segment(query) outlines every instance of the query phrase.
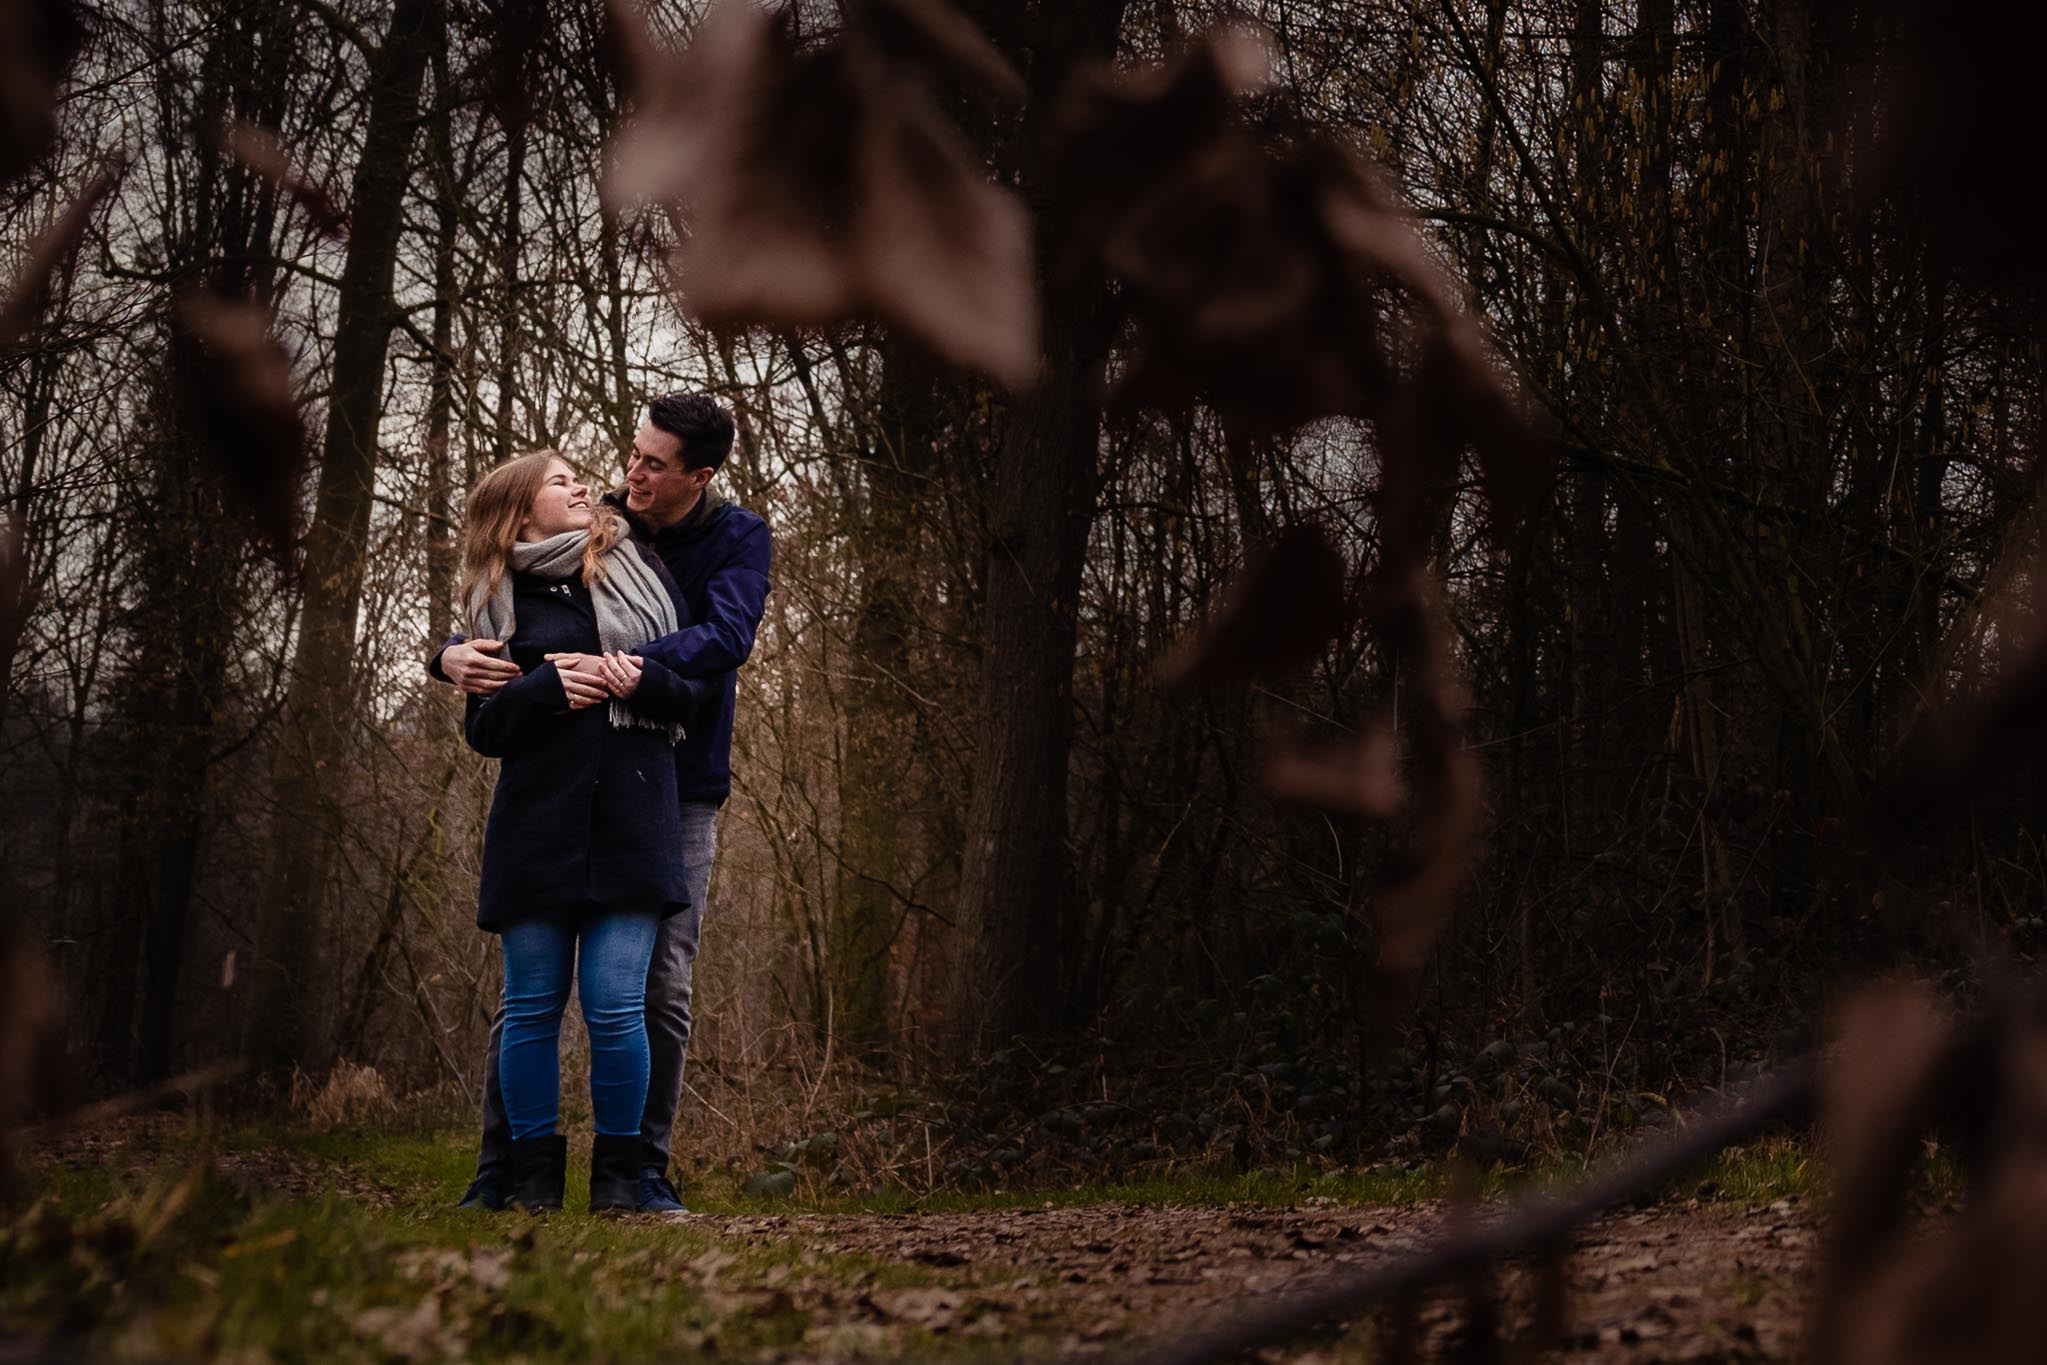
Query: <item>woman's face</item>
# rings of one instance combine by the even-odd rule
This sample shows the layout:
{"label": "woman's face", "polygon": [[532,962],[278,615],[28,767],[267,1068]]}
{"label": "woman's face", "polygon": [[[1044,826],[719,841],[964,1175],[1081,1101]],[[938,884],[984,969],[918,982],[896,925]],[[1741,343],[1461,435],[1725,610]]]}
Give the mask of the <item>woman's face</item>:
{"label": "woman's face", "polygon": [[534,499],[519,533],[519,540],[526,542],[536,542],[566,532],[588,529],[591,521],[591,508],[586,487],[563,460],[557,458],[550,461],[546,476]]}

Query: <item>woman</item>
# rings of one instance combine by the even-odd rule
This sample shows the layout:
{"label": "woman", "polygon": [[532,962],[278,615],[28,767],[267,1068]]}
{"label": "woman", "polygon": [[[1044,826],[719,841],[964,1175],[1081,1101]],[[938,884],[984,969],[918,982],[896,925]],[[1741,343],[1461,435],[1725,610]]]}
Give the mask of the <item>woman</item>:
{"label": "woman", "polygon": [[706,687],[627,651],[688,624],[687,609],[658,559],[631,541],[617,512],[597,504],[554,451],[542,450],[509,461],[486,474],[469,495],[463,554],[463,594],[472,633],[502,640],[524,674],[486,698],[468,698],[466,737],[476,751],[502,760],[485,837],[477,923],[503,939],[505,1020],[500,1050],[500,1085],[513,1140],[513,1200],[528,1209],[561,1207],[567,1150],[558,1123],[560,1022],[574,975],[590,1040],[592,1104],[597,1135],[592,1155],[591,1210],[632,1209],[649,1066],[643,992],[659,919],[687,907],[673,745]]}

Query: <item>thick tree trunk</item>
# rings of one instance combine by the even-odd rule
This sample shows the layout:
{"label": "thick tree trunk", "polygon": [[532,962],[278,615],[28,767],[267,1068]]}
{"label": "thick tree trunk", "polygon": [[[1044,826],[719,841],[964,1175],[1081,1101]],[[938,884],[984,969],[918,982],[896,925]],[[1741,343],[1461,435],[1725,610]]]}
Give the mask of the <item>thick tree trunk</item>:
{"label": "thick tree trunk", "polygon": [[265,891],[256,984],[244,1049],[262,1070],[276,1071],[308,1058],[317,1009],[310,975],[323,923],[323,902],[337,824],[331,774],[345,764],[355,696],[351,675],[375,476],[383,374],[393,319],[391,291],[421,83],[432,37],[441,22],[440,0],[397,0],[388,32],[373,64],[366,141],[353,183],[351,231],[338,299],[331,388],[314,516],[305,547],[305,591],[300,630],[273,773],[277,813]]}
{"label": "thick tree trunk", "polygon": [[961,899],[974,933],[969,1010],[978,1040],[1044,1032],[1058,1025],[1065,994],[1063,968],[1074,909],[1074,872],[1068,840],[1068,760],[1072,744],[1075,607],[1094,492],[1094,458],[1100,415],[1094,391],[1100,360],[1099,330],[1088,317],[1047,318],[1049,373],[1039,390],[1013,411],[998,455],[986,602],[986,653],[980,699],[977,755]]}
{"label": "thick tree trunk", "polygon": [[[137,661],[125,684],[121,713],[131,729],[140,766],[130,779],[138,793],[118,863],[123,902],[140,912],[140,990],[123,989],[123,1011],[133,1024],[133,1048],[120,1052],[133,1079],[156,1080],[173,1070],[181,1012],[179,990],[192,937],[198,869],[207,828],[206,799],[218,712],[224,707],[241,583],[212,547],[226,510],[219,487],[190,437],[179,394],[195,359],[190,340],[173,336],[166,350],[170,380],[152,401],[162,456],[154,486],[142,493],[149,528],[142,536],[142,618],[158,646]],[[168,257],[224,295],[267,301],[275,286],[276,193],[202,140],[183,233],[169,245]],[[203,127],[234,117],[274,127],[282,117],[296,52],[293,26],[278,12],[261,12],[224,25],[207,51],[194,118]]]}
{"label": "thick tree trunk", "polygon": [[[1051,244],[1060,240],[1065,210],[1054,187],[1037,183],[1026,168],[1019,185],[1038,222],[1045,364],[1036,387],[1008,413],[991,480],[983,674],[976,759],[959,905],[973,940],[958,1021],[961,1044],[1045,1031],[1062,1022],[1071,960],[1079,944],[1075,873],[1068,835],[1068,763],[1073,739],[1076,608],[1087,536],[1096,500],[1101,381],[1112,330],[1105,287],[1095,280],[1050,286],[1043,264]],[[993,31],[1022,60],[1031,97],[1018,146],[1032,146],[1051,101],[1080,62],[1112,56],[1122,20],[1123,3],[1049,2]]]}

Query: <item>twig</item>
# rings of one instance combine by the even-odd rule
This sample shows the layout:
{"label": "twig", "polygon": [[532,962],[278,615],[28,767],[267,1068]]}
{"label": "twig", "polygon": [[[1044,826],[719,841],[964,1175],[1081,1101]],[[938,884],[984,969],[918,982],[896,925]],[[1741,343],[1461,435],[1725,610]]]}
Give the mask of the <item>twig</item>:
{"label": "twig", "polygon": [[740,1125],[721,1111],[685,1080],[682,1087],[700,1103],[717,1117],[735,1129],[739,1129]]}
{"label": "twig", "polygon": [[1816,1091],[1816,1059],[1809,1055],[1790,1063],[1755,1085],[1745,1097],[1721,1103],[1681,1131],[1641,1146],[1608,1175],[1565,1196],[1539,1195],[1519,1201],[1497,1220],[1382,1267],[1333,1276],[1319,1287],[1252,1307],[1129,1358],[1133,1365],[1205,1365],[1279,1343],[1333,1321],[1354,1317],[1373,1303],[1406,1295],[1487,1263],[1558,1246],[1576,1228],[1609,1209],[1651,1192],[1695,1163],[1811,1106]]}

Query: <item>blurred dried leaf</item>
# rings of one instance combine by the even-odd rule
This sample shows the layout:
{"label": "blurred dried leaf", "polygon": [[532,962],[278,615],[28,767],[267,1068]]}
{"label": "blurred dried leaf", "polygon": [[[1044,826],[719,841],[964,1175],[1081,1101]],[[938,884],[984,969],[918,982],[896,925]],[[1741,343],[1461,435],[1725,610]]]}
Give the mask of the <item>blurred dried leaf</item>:
{"label": "blurred dried leaf", "polygon": [[31,242],[25,266],[0,305],[0,353],[9,350],[28,332],[47,305],[51,281],[73,256],[100,203],[118,183],[125,163],[116,157],[105,162],[76,200]]}
{"label": "blurred dried leaf", "polygon": [[1398,771],[1399,745],[1389,725],[1375,723],[1354,739],[1336,747],[1316,752],[1296,751],[1279,755],[1268,764],[1264,774],[1265,787],[1277,798],[1322,808],[1379,819],[1389,818],[1399,810],[1406,794]]}
{"label": "blurred dried leaf", "polygon": [[[1896,834],[1913,821],[1948,819],[1969,809],[1970,801],[1991,777],[2010,766],[2014,755],[2035,752],[2047,729],[2047,640],[2042,640],[2008,663],[2002,675],[1979,700],[1944,707],[1923,717],[1907,736],[1887,790],[1889,805],[1878,814],[1883,833]],[[2043,623],[2038,619],[2025,623],[2033,630]]]}
{"label": "blurred dried leaf", "polygon": [[[1815,1303],[1814,1354],[1822,1362],[1895,1365],[1938,1359],[1982,1363],[2047,1359],[2047,1320],[2039,1313],[2039,1285],[2047,1281],[2047,1029],[2038,1000],[2007,1002],[1971,1031],[1950,1026],[1925,988],[1893,986],[1866,991],[1845,1009],[1827,1107],[1828,1132],[1840,1161],[1826,1263]],[[1986,1118],[1974,1196],[1958,1216],[1929,1237],[1907,1227],[1911,1185],[1925,1135],[1960,1114]]]}
{"label": "blurred dried leaf", "polygon": [[[1885,54],[1880,69],[1855,73],[1847,87],[1866,90],[1870,112],[1851,124],[1874,145],[1854,153],[1870,172],[1852,179],[1867,214],[1885,206],[1904,207],[1927,225],[1952,256],[2003,283],[2045,283],[2026,176],[2019,170],[2047,137],[2047,112],[2037,95],[2037,55],[2047,43],[2047,8],[1977,0],[1887,0],[1873,6],[1856,6],[1855,23],[1865,31],[1895,34],[1885,44],[1857,43],[1858,51]],[[1847,10],[1849,0],[1828,0],[1817,23],[1840,24],[1830,12]]]}
{"label": "blurred dried leaf", "polygon": [[986,370],[1013,389],[1027,386],[1037,366],[1037,322],[1028,219],[1013,195],[991,183],[963,136],[943,117],[927,85],[932,62],[947,62],[983,88],[1019,85],[998,54],[934,0],[855,7],[839,40],[821,50],[799,50],[785,15],[769,15],[740,0],[722,0],[704,19],[689,50],[663,54],[627,0],[611,0],[614,43],[631,77],[636,115],[616,143],[603,190],[611,207],[642,199],[665,205],[678,220],[678,291],[687,310],[708,322],[810,325],[870,312],[911,331],[949,361]]}
{"label": "blurred dried leaf", "polygon": [[865,0],[858,7],[856,16],[863,39],[925,71],[952,76],[963,91],[991,108],[1005,108],[1021,103],[1027,93],[1024,82],[1011,65],[962,14],[941,0]]}
{"label": "blurred dried leaf", "polygon": [[1126,75],[1102,67],[1075,80],[1061,100],[1052,137],[1073,205],[1073,230],[1063,265],[1069,274],[1090,258],[1117,277],[1138,327],[1136,353],[1116,400],[1175,408],[1205,397],[1236,432],[1261,436],[1331,412],[1365,416],[1368,396],[1390,380],[1377,301],[1357,297],[1333,242],[1317,220],[1317,189],[1284,145],[1260,145],[1238,114],[1236,100],[1262,72],[1262,59],[1246,34],[1233,30],[1211,35],[1167,67]]}
{"label": "blurred dried leaf", "polygon": [[67,0],[0,0],[0,187],[10,184],[30,169],[48,149],[55,138],[55,101],[65,73],[86,38],[76,6]]}
{"label": "blurred dried leaf", "polygon": [[191,343],[192,365],[178,377],[183,403],[204,448],[230,492],[280,561],[288,561],[297,533],[301,486],[309,461],[309,436],[292,386],[290,354],[270,333],[271,314],[256,305],[196,293],[179,301],[175,322]]}
{"label": "blurred dried leaf", "polygon": [[1564,1244],[1556,1244],[1544,1250],[1539,1259],[1536,1288],[1530,1324],[1521,1335],[1518,1357],[1530,1361],[1538,1360],[1562,1337],[1568,1317],[1569,1295],[1569,1256]]}
{"label": "blurred dried leaf", "polygon": [[310,183],[291,169],[288,159],[276,135],[269,130],[246,122],[236,122],[227,129],[226,144],[231,154],[246,167],[269,182],[293,201],[323,233],[334,238],[345,236],[348,226],[347,213],[325,189]]}
{"label": "blurred dried leaf", "polygon": [[1500,1314],[1487,1273],[1477,1270],[1468,1277],[1464,1291],[1465,1319],[1461,1341],[1456,1349],[1454,1359],[1461,1365],[1502,1365],[1505,1358],[1505,1344],[1502,1339]]}
{"label": "blurred dried leaf", "polygon": [[388,1356],[409,1362],[455,1359],[466,1355],[465,1344],[442,1319],[439,1298],[427,1293],[411,1310],[395,1307],[378,1307],[364,1310],[355,1317],[353,1324],[356,1334],[374,1343]]}
{"label": "blurred dried leaf", "polygon": [[20,522],[10,518],[0,526],[0,686],[11,675],[12,665],[28,620],[33,613],[38,597],[36,586],[30,579],[26,553],[25,529]]}
{"label": "blurred dried leaf", "polygon": [[2047,1359],[2047,1316],[2040,1312],[2039,1286],[2047,1281],[2047,1167],[2036,1161],[2014,1169],[1954,1226],[1925,1244],[1913,1245],[1852,1291],[1842,1306],[1842,1347],[1829,1359],[1861,1365],[1915,1365],[1929,1361],[1971,1362],[1986,1365]]}
{"label": "blurred dried leaf", "polygon": [[1384,989],[1379,1002],[1381,1010],[1404,1009],[1412,997],[1428,953],[1454,909],[1455,896],[1471,873],[1482,828],[1483,784],[1476,759],[1464,742],[1463,719],[1467,703],[1449,648],[1449,626],[1429,590],[1425,571],[1418,566],[1384,580],[1369,601],[1368,615],[1405,680],[1411,757],[1408,771],[1411,856],[1387,874],[1376,898],[1380,927],[1377,978]]}
{"label": "blurred dried leaf", "polygon": [[64,1028],[62,1003],[49,967],[30,943],[11,906],[0,920],[0,1198],[10,1195],[14,1180],[16,1131],[31,1111],[54,1112],[62,1107],[68,1070],[63,1063]]}
{"label": "blurred dried leaf", "polygon": [[1405,1294],[1395,1299],[1387,1309],[1376,1344],[1386,1365],[1406,1365],[1414,1360],[1420,1335],[1418,1319],[1419,1304],[1415,1295]]}
{"label": "blurred dried leaf", "polygon": [[1461,453],[1469,447],[1478,455],[1496,538],[1520,523],[1531,512],[1547,488],[1555,451],[1547,432],[1532,421],[1493,369],[1485,347],[1466,321],[1455,319],[1421,338],[1410,378],[1381,405],[1377,414],[1382,473],[1378,506],[1384,563],[1400,565],[1421,563],[1428,553],[1427,532],[1441,520],[1443,501],[1459,482]]}
{"label": "blurred dried leaf", "polygon": [[1183,641],[1158,662],[1157,674],[1168,686],[1207,686],[1241,682],[1259,673],[1288,669],[1314,658],[1345,624],[1345,562],[1320,526],[1303,523],[1290,528],[1236,580],[1224,605],[1198,633]]}
{"label": "blurred dried leaf", "polygon": [[1857,1279],[1883,1248],[1902,1216],[1910,1175],[1918,1157],[1918,1137],[1930,1119],[1939,1067],[1946,1050],[1949,1029],[1929,991],[1920,985],[1894,984],[1866,989],[1846,1002],[1839,1011],[1832,1063],[1823,1077],[1821,1126],[1838,1176],[1828,1273],[1843,1283]]}
{"label": "blurred dried leaf", "polygon": [[[1468,313],[1377,173],[1354,148],[1277,106],[1251,122],[1241,98],[1262,79],[1264,58],[1253,37],[1222,28],[1165,67],[1129,74],[1102,68],[1076,81],[1063,98],[1053,137],[1074,203],[1074,230],[1062,268],[1069,274],[1091,259],[1116,277],[1137,327],[1137,353],[1119,400],[1177,408],[1199,398],[1213,406],[1236,435],[1257,437],[1331,415],[1406,420],[1428,438],[1405,443],[1447,487],[1464,446],[1478,446],[1498,526],[1519,519],[1545,480],[1552,453],[1484,346]],[[1402,357],[1419,348],[1423,362],[1405,375]]]}
{"label": "blurred dried leaf", "polygon": [[548,13],[547,0],[494,0],[488,10],[485,39],[486,48],[477,67],[465,81],[490,108],[499,127],[507,131],[524,128],[534,118],[540,65],[555,29]]}

